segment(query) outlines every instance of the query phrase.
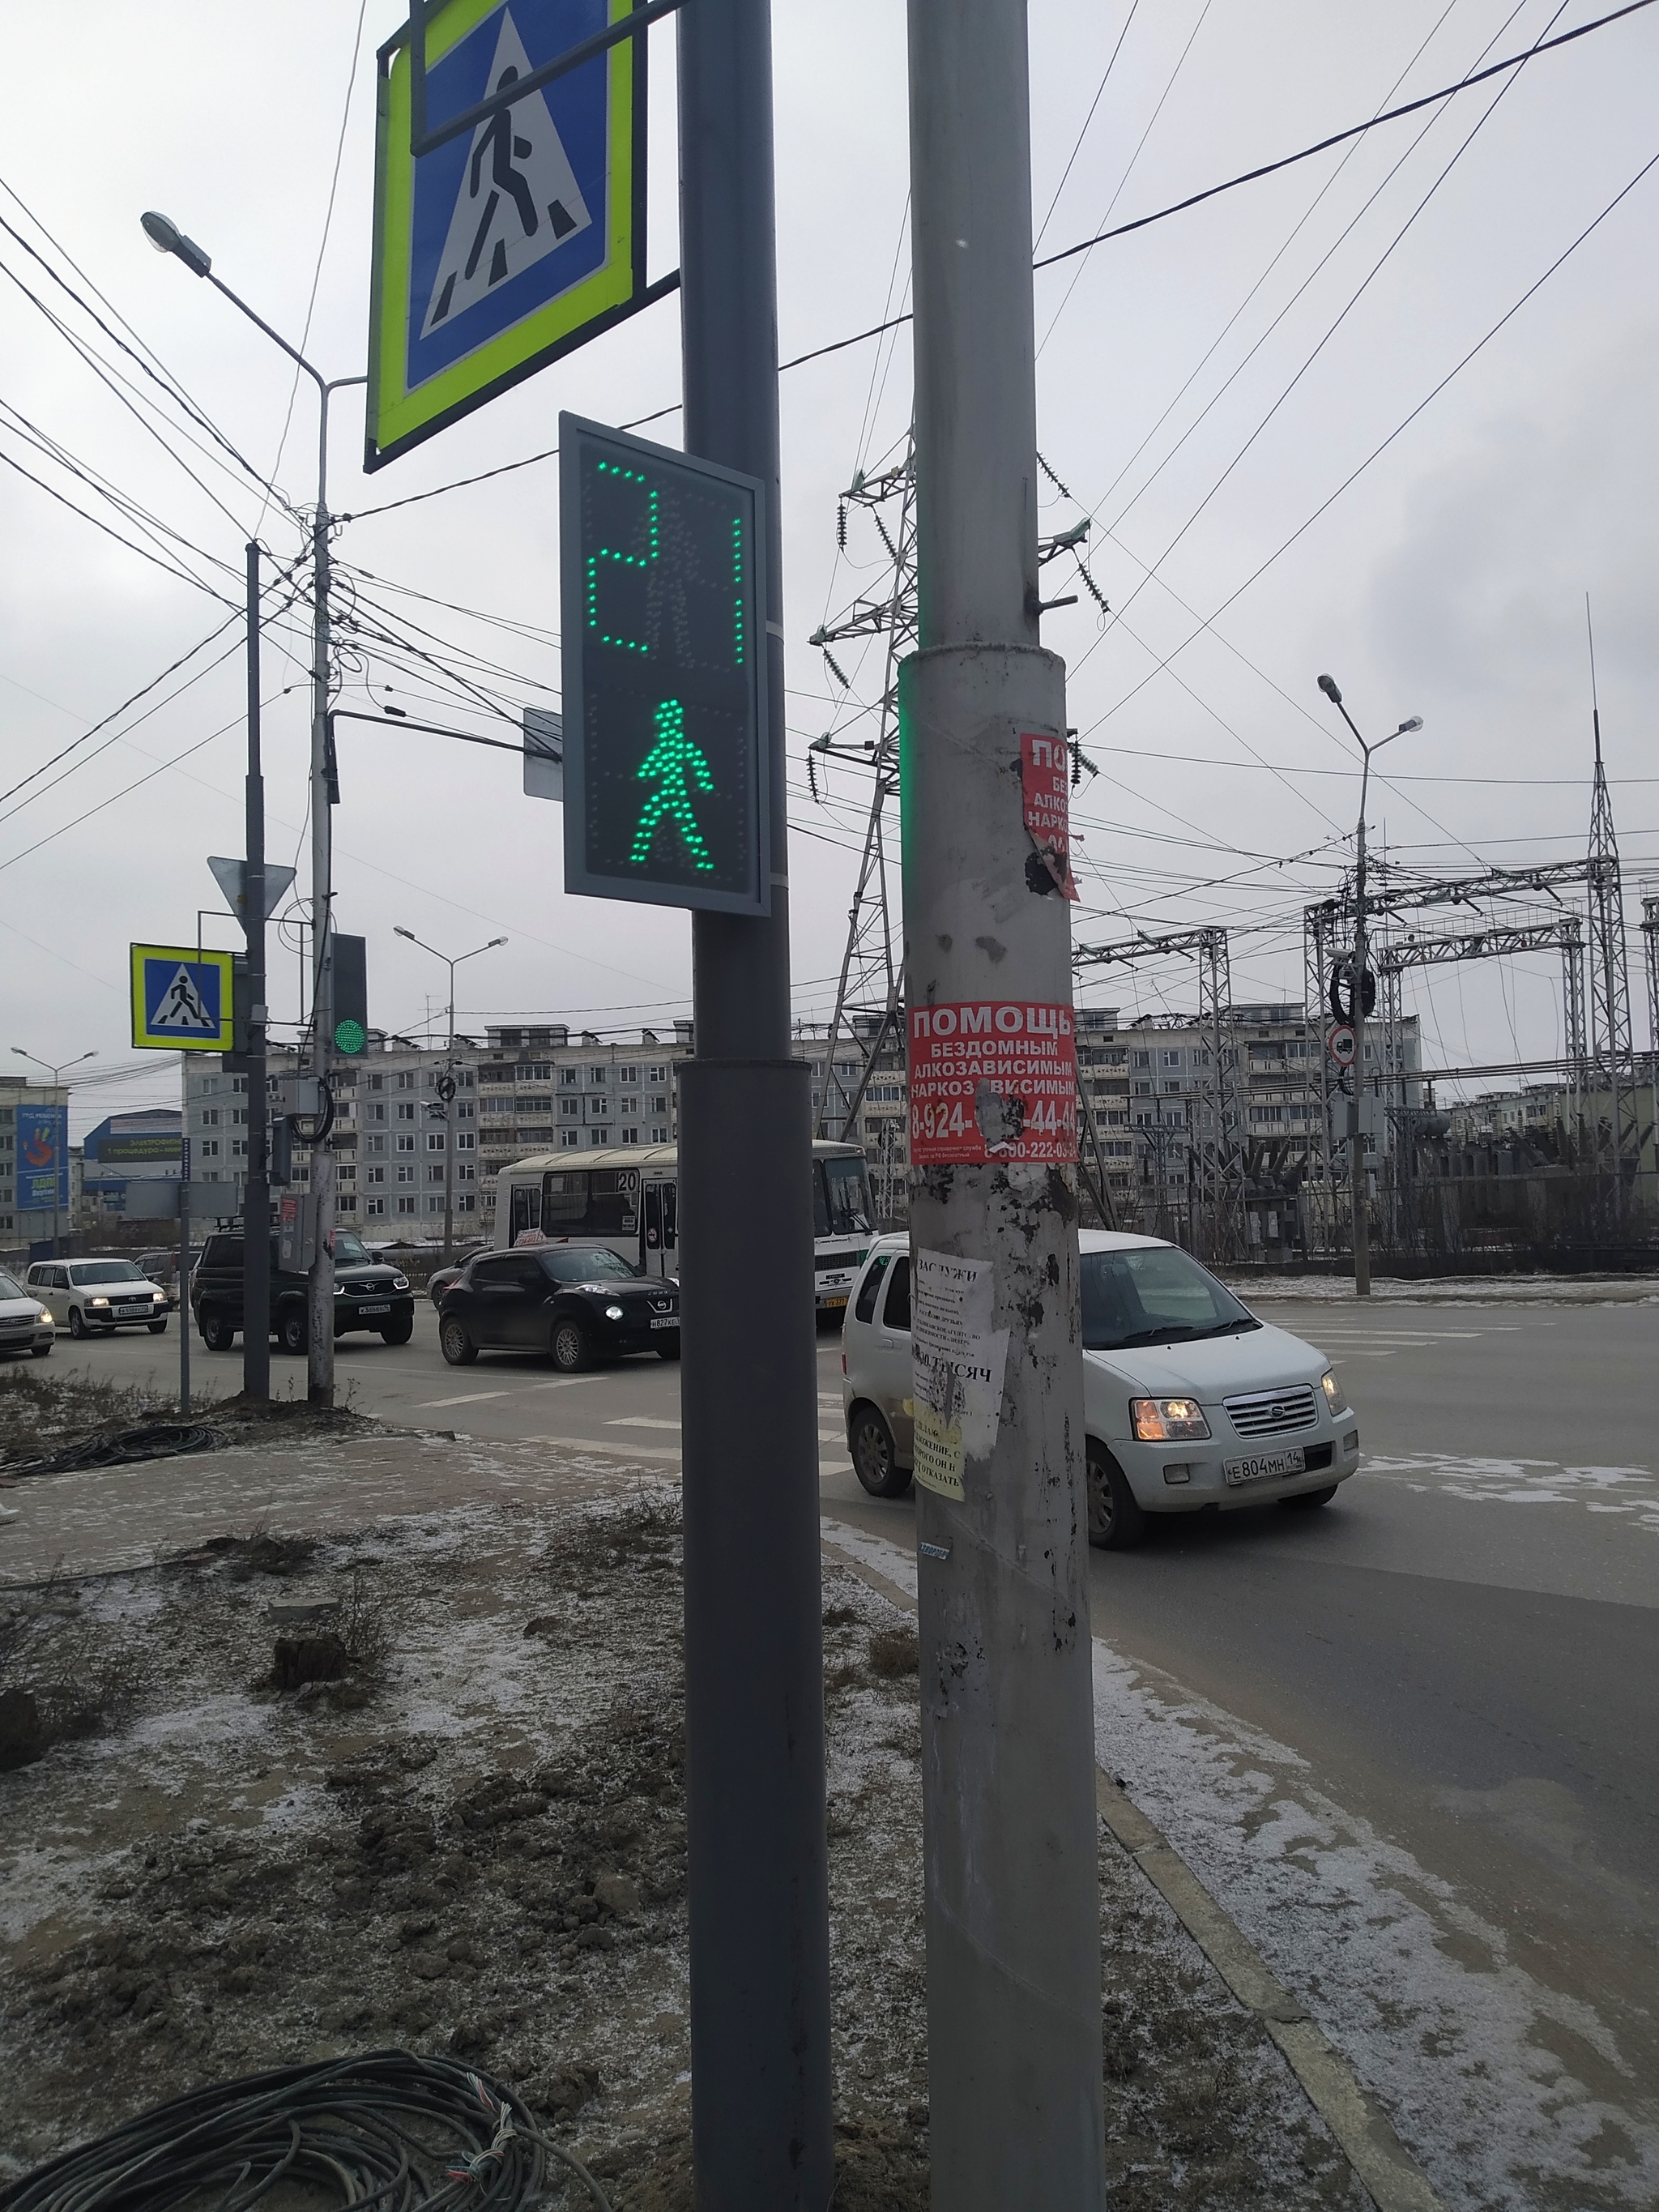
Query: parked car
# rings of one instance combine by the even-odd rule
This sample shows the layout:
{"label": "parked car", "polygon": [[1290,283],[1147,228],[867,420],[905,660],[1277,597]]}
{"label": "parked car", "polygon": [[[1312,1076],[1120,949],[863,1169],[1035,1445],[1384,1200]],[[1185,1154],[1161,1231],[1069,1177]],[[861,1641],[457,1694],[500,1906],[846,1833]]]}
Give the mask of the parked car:
{"label": "parked car", "polygon": [[92,1334],[114,1334],[119,1328],[144,1325],[153,1335],[165,1332],[168,1309],[167,1293],[129,1259],[101,1258],[32,1263],[24,1286],[51,1310],[56,1326],[79,1340]]}
{"label": "parked car", "polygon": [[0,1354],[30,1352],[35,1357],[49,1356],[54,1347],[56,1330],[51,1310],[38,1296],[26,1290],[9,1273],[0,1269]]}
{"label": "parked car", "polygon": [[[1191,1256],[1162,1239],[1103,1231],[1080,1234],[1089,1541],[1103,1548],[1125,1548],[1141,1540],[1148,1515],[1251,1506],[1270,1499],[1307,1509],[1326,1505],[1358,1465],[1359,1427],[1335,1374],[1316,1348],[1258,1318]],[[913,1441],[909,1254],[906,1238],[886,1236],[872,1247],[843,1328],[843,1400],[851,1459],[862,1487],[876,1497],[901,1496],[911,1482]]]}
{"label": "parked car", "polygon": [[445,1294],[440,1310],[440,1343],[445,1359],[453,1366],[472,1363],[481,1349],[546,1352],[562,1372],[581,1371],[602,1359],[653,1351],[668,1360],[679,1352],[679,1295],[678,1283],[650,1276],[611,1248],[596,1242],[562,1240],[531,1248],[478,1253]]}
{"label": "parked car", "polygon": [[[334,1331],[336,1337],[355,1331],[376,1332],[389,1346],[407,1344],[414,1333],[414,1298],[407,1276],[391,1263],[374,1259],[353,1231],[336,1231],[333,1243],[335,1268]],[[190,1279],[190,1304],[208,1350],[229,1352],[242,1325],[244,1243],[240,1232],[210,1236]],[[305,1273],[281,1267],[278,1237],[270,1236],[270,1310],[271,1328],[284,1352],[296,1355],[305,1352],[308,1339],[308,1281]]]}
{"label": "parked car", "polygon": [[461,1278],[471,1259],[488,1248],[479,1243],[454,1261],[441,1266],[434,1271],[428,1282],[428,1292],[435,1310],[440,1306],[445,1291]]}

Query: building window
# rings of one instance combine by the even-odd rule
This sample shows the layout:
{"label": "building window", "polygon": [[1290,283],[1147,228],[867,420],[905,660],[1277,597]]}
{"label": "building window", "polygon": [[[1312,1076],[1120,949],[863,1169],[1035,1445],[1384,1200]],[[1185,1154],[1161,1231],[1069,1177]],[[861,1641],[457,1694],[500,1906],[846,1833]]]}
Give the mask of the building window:
{"label": "building window", "polygon": [[443,1167],[437,1165],[428,1166],[428,1182],[441,1186],[445,1179]]}
{"label": "building window", "polygon": [[398,1153],[406,1154],[414,1152],[416,1149],[416,1140],[413,1135],[399,1135],[396,1140],[396,1148]]}
{"label": "building window", "polygon": [[589,1102],[588,1118],[592,1120],[608,1118],[610,1108],[608,1099],[605,1097],[592,1097]]}
{"label": "building window", "polygon": [[386,1140],[384,1136],[372,1135],[367,1139],[367,1150],[369,1154],[383,1156],[386,1152]]}
{"label": "building window", "polygon": [[640,1079],[640,1072],[638,1066],[622,1066],[617,1072],[618,1082],[624,1086],[636,1085]]}
{"label": "building window", "polygon": [[577,1097],[559,1099],[559,1113],[562,1120],[574,1120],[580,1117],[580,1101]]}
{"label": "building window", "polygon": [[650,1111],[657,1115],[665,1115],[668,1111],[668,1100],[665,1095],[653,1097],[650,1103]]}
{"label": "building window", "polygon": [[200,1124],[204,1127],[217,1127],[220,1120],[219,1109],[202,1109],[200,1113]]}
{"label": "building window", "polygon": [[396,1087],[400,1091],[413,1090],[416,1085],[416,1074],[410,1070],[396,1073]]}
{"label": "building window", "polygon": [[373,1092],[378,1092],[384,1090],[385,1079],[383,1073],[369,1073],[367,1078],[367,1088]]}
{"label": "building window", "polygon": [[416,1172],[414,1167],[400,1165],[397,1170],[396,1179],[399,1184],[412,1183],[416,1178]]}
{"label": "building window", "polygon": [[1133,1066],[1139,1069],[1151,1068],[1152,1064],[1152,1055],[1149,1049],[1136,1049],[1133,1054]]}
{"label": "building window", "polygon": [[396,1111],[396,1119],[401,1122],[412,1122],[416,1118],[416,1108],[413,1103],[398,1103]]}
{"label": "building window", "polygon": [[200,1153],[205,1158],[218,1158],[220,1151],[220,1145],[218,1139],[203,1139],[199,1146]]}
{"label": "building window", "polygon": [[670,1140],[670,1132],[666,1127],[653,1127],[650,1133],[650,1141],[653,1144],[667,1144]]}
{"label": "building window", "polygon": [[416,1210],[416,1201],[413,1197],[398,1198],[397,1204],[397,1211],[400,1216],[413,1215]]}
{"label": "building window", "polygon": [[429,1132],[427,1137],[427,1152],[441,1153],[445,1150],[445,1138],[441,1133]]}
{"label": "building window", "polygon": [[459,1133],[455,1139],[455,1149],[460,1152],[471,1152],[476,1149],[477,1139],[474,1134],[468,1133]]}
{"label": "building window", "polygon": [[636,1127],[623,1127],[620,1133],[620,1143],[624,1146],[631,1146],[637,1145],[639,1141],[639,1133]]}
{"label": "building window", "polygon": [[1182,1064],[1182,1055],[1181,1049],[1164,1049],[1161,1054],[1161,1065],[1165,1068],[1179,1068]]}
{"label": "building window", "polygon": [[668,1079],[666,1066],[651,1066],[648,1070],[647,1079],[653,1085],[665,1082]]}
{"label": "building window", "polygon": [[366,1179],[370,1185],[385,1184],[386,1171],[383,1166],[371,1166],[367,1170]]}
{"label": "building window", "polygon": [[590,1146],[596,1147],[605,1146],[608,1140],[608,1132],[601,1128],[595,1128],[590,1131]]}
{"label": "building window", "polygon": [[[366,1213],[371,1217],[377,1217],[385,1215],[386,1201],[384,1197],[369,1197],[366,1202]],[[376,1078],[370,1080],[378,1082],[380,1079]]]}
{"label": "building window", "polygon": [[457,1202],[457,1211],[465,1213],[476,1212],[477,1203],[476,1195],[471,1194],[461,1194]]}
{"label": "building window", "polygon": [[558,1071],[558,1083],[562,1088],[574,1088],[578,1086],[580,1071],[575,1066],[562,1066]]}
{"label": "building window", "polygon": [[386,1119],[386,1110],[384,1103],[371,1103],[368,1108],[367,1120],[372,1123],[384,1124]]}
{"label": "building window", "polygon": [[606,1066],[599,1065],[590,1065],[586,1069],[587,1080],[590,1087],[604,1087],[608,1082],[610,1071]]}
{"label": "building window", "polygon": [[476,1181],[477,1170],[473,1165],[463,1163],[457,1167],[457,1180],[462,1183],[468,1183]]}
{"label": "building window", "polygon": [[580,1132],[574,1128],[560,1130],[560,1143],[562,1147],[572,1147],[580,1145]]}

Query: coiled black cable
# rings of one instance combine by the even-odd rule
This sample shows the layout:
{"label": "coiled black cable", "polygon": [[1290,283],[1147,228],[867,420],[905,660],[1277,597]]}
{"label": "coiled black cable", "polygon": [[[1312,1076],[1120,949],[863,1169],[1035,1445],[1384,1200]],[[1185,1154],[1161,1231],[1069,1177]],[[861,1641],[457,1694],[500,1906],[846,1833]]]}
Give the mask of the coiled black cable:
{"label": "coiled black cable", "polygon": [[63,2154],[0,2191],[0,2212],[164,2212],[199,2197],[216,2212],[244,2212],[280,2181],[301,2182],[356,2212],[514,2212],[537,2203],[550,2183],[550,2160],[583,2182],[593,2204],[609,2212],[608,2200],[586,2166],[541,2132],[511,2091],[452,2060],[390,2050],[325,2063],[276,2070],[196,2090],[134,2118],[98,2140]]}

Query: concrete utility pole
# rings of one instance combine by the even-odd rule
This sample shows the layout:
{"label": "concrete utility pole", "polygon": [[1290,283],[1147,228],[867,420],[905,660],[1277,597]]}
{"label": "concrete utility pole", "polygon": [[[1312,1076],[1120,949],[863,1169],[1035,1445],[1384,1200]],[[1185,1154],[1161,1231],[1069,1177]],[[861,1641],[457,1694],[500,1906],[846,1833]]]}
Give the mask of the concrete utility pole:
{"label": "concrete utility pole", "polygon": [[312,531],[313,557],[313,649],[310,778],[312,824],[313,984],[312,1067],[325,1103],[319,1139],[311,1147],[310,1189],[315,1224],[316,1254],[308,1284],[308,1399],[313,1404],[332,1405],[334,1368],[332,1235],[335,1218],[335,1161],[326,1137],[331,1117],[326,1100],[333,1026],[331,805],[337,797],[328,726],[331,660],[329,515],[326,502],[329,404],[335,391],[368,382],[366,374],[329,380],[213,271],[210,255],[166,216],[152,210],[141,216],[141,225],[156,251],[177,258],[197,276],[207,280],[313,380],[319,403],[317,498]]}
{"label": "concrete utility pole", "polygon": [[[833,2191],[817,1400],[808,1065],[791,1056],[770,0],[695,0],[678,18],[685,450],[758,479],[765,489],[766,737],[769,761],[771,904],[764,920],[698,911],[692,917],[696,1055],[680,1067],[682,1376],[693,2157],[698,2212],[824,2212]],[[768,1294],[753,1298],[752,1229],[768,1224]],[[734,1445],[730,1413],[740,1403],[748,1443]]]}
{"label": "concrete utility pole", "polygon": [[[264,793],[261,748],[260,649],[260,547],[252,541],[246,546],[246,675],[247,761],[246,778],[246,857],[243,890],[249,1005],[246,1045],[247,1148],[243,1213],[243,1395],[251,1401],[267,1401],[270,1396],[269,1105],[267,1077],[266,911]],[[191,1318],[186,1291],[180,1296],[180,1328],[187,1337]],[[188,1266],[188,1252],[181,1249],[181,1271]]]}
{"label": "concrete utility pole", "polygon": [[1362,787],[1357,831],[1354,945],[1351,978],[1352,1009],[1349,1024],[1354,1036],[1354,1094],[1350,1108],[1352,1225],[1356,1297],[1370,1297],[1371,1289],[1369,1206],[1362,1115],[1364,1085],[1364,1000],[1368,955],[1366,917],[1366,811],[1370,757],[1398,736],[1423,727],[1420,716],[1409,718],[1386,738],[1370,744],[1364,738],[1343,703],[1341,693],[1334,678],[1324,673],[1318,678],[1319,688],[1339,710],[1363,754]]}
{"label": "concrete utility pole", "polygon": [[[934,1254],[988,1264],[991,1329],[980,1339],[993,1370],[1002,1331],[1006,1353],[975,1435],[963,1412],[956,1484],[917,1490],[933,2202],[954,2212],[1006,2212],[1037,2206],[1097,2212],[1103,2201],[1103,2138],[1098,1893],[1075,1167],[1019,1160],[1020,1103],[982,1080],[971,1104],[984,1164],[918,1167],[917,1030],[952,1008],[1006,1025],[1035,1014],[1071,1037],[1069,909],[1036,851],[1022,811],[1023,732],[1064,742],[1064,665],[1040,646],[1028,71],[1024,0],[908,0],[920,644],[900,673],[904,899],[913,1133],[910,1214],[918,1355],[923,1352],[922,1273]],[[1000,1158],[984,1148],[1016,1133]]]}

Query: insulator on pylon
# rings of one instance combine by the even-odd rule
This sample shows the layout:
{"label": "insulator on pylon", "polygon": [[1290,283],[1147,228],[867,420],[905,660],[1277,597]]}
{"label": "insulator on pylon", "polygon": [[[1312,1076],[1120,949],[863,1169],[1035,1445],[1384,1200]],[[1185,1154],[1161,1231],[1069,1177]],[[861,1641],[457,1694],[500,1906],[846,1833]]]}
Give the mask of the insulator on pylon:
{"label": "insulator on pylon", "polygon": [[835,659],[827,648],[823,648],[825,660],[843,690],[851,690],[849,680]]}
{"label": "insulator on pylon", "polygon": [[838,503],[837,516],[837,538],[838,549],[844,552],[847,545],[847,514],[845,502]]}
{"label": "insulator on pylon", "polygon": [[810,793],[814,802],[819,802],[819,794],[816,777],[815,764],[809,750],[805,757],[805,762]]}

